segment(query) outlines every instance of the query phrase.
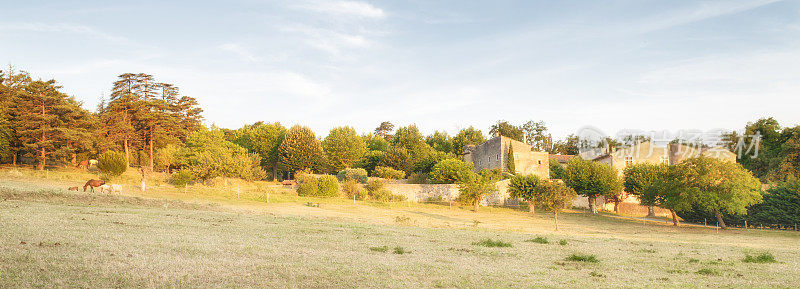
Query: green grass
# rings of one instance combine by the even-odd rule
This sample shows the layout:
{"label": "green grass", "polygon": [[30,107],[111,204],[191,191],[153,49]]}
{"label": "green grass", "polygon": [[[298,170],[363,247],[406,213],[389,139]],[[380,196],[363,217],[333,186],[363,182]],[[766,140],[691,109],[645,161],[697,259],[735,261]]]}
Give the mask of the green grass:
{"label": "green grass", "polygon": [[711,268],[703,268],[697,271],[696,270],[696,274],[703,275],[707,275],[716,276],[720,275],[720,272],[718,270]]}
{"label": "green grass", "polygon": [[564,246],[568,244],[568,241],[563,239],[559,241],[558,244],[562,246]]}
{"label": "green grass", "polygon": [[497,247],[512,247],[512,244],[508,242],[505,242],[501,240],[493,240],[490,238],[475,242],[471,244],[475,245],[492,248]]}
{"label": "green grass", "polygon": [[408,251],[402,247],[398,247],[400,246],[393,248],[393,253],[396,254],[407,254],[412,252]]}
{"label": "green grass", "polygon": [[599,261],[594,254],[586,254],[574,253],[572,254],[565,259],[568,261],[585,262],[592,263],[598,263]]}
{"label": "green grass", "polygon": [[548,244],[549,242],[547,238],[545,237],[537,236],[536,238],[532,239],[526,240],[526,242],[531,242],[541,244]]}
{"label": "green grass", "polygon": [[770,253],[768,252],[762,252],[757,255],[753,256],[754,255],[747,254],[743,260],[743,262],[748,263],[776,263],[775,257]]}
{"label": "green grass", "polygon": [[[90,174],[66,171],[38,172],[22,169],[12,170],[0,167],[0,288],[207,288],[431,288],[698,288],[794,288],[800,281],[796,268],[800,267],[800,235],[796,232],[756,230],[722,230],[625,220],[567,210],[558,216],[562,229],[554,233],[551,217],[508,208],[481,207],[479,212],[471,212],[471,206],[448,206],[407,203],[382,203],[334,198],[298,198],[293,191],[274,186],[258,189],[263,183],[239,183],[240,194],[234,181],[189,186],[185,191],[162,183],[160,175],[148,183],[148,193],[138,192],[135,175],[126,175],[125,194],[115,195],[67,192],[66,188],[85,181]],[[765,266],[742,262],[743,251],[755,258],[767,250],[778,262]],[[547,236],[551,243],[563,241],[564,246],[517,245],[533,236]],[[598,264],[564,260],[575,252],[591,253]],[[499,249],[472,244],[483,239],[515,245]],[[653,248],[654,252],[638,253],[641,248]],[[309,202],[323,204],[318,208],[304,205]],[[699,272],[719,272],[724,278]],[[264,191],[271,192],[269,204]]]}

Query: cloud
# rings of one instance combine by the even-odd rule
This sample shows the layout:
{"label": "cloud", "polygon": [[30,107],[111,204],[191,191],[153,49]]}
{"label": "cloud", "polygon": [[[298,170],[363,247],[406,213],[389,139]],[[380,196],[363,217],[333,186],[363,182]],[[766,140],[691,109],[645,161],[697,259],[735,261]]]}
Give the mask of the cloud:
{"label": "cloud", "polygon": [[304,36],[305,42],[312,47],[329,53],[335,55],[339,55],[346,49],[351,49],[368,48],[372,46],[372,41],[361,35],[350,34],[338,32],[326,29],[321,29],[301,26],[283,28],[284,32],[298,33]]}
{"label": "cloud", "polygon": [[4,23],[0,25],[0,30],[15,31],[47,32],[59,33],[63,32],[83,35],[94,38],[102,39],[110,42],[119,43],[126,43],[130,41],[125,37],[117,36],[102,32],[91,27],[77,24],[65,23],[50,24],[42,23]]}
{"label": "cloud", "polygon": [[224,51],[230,52],[238,56],[243,60],[250,62],[262,62],[264,59],[255,55],[247,48],[240,44],[234,43],[227,43],[219,46],[219,50],[220,49]]}
{"label": "cloud", "polygon": [[355,1],[312,1],[295,7],[307,10],[338,16],[352,16],[364,18],[380,19],[385,18],[386,15],[382,9],[375,7],[368,3]]}
{"label": "cloud", "polygon": [[699,6],[673,12],[665,13],[649,19],[636,29],[641,33],[665,29],[673,27],[701,21],[708,19],[738,13],[750,10],[770,4],[783,1],[781,0],[761,0],[757,1],[724,1],[713,3],[704,3]]}

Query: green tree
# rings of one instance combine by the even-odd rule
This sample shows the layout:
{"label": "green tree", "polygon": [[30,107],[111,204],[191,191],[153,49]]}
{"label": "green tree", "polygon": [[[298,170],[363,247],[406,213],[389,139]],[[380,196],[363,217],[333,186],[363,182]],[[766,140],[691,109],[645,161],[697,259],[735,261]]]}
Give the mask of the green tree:
{"label": "green tree", "polygon": [[531,120],[526,123],[522,126],[523,133],[526,137],[525,139],[527,144],[531,145],[534,150],[541,151],[551,151],[553,146],[552,136],[548,133],[548,129],[544,121],[535,122]]}
{"label": "green tree", "polygon": [[382,166],[390,167],[394,169],[403,171],[407,174],[412,172],[414,163],[412,157],[406,149],[402,147],[392,146],[384,153],[382,161],[381,159],[379,165]]}
{"label": "green tree", "polygon": [[429,151],[426,155],[416,162],[414,163],[414,167],[413,171],[423,174],[429,174],[435,165],[441,161],[447,159],[456,159],[457,157],[452,154],[439,151]]}
{"label": "green tree", "polygon": [[508,172],[512,174],[516,174],[515,162],[513,149],[514,148],[509,145],[507,149],[508,153],[507,152],[506,164],[506,168]]}
{"label": "green tree", "polygon": [[[425,141],[423,136],[416,125],[410,125],[405,127],[401,127],[397,129],[391,141],[392,146],[397,147],[404,148],[409,154],[411,156],[412,164],[415,163],[424,157],[432,150]],[[411,171],[407,171],[408,174]]]}
{"label": "green tree", "polygon": [[381,136],[374,134],[366,134],[362,135],[368,151],[386,151],[389,146],[389,142]]}
{"label": "green tree", "polygon": [[274,181],[277,176],[279,157],[279,148],[286,134],[286,128],[278,122],[272,123],[264,123],[258,122],[251,125],[246,125],[239,129],[233,142],[245,148],[250,152],[258,154],[261,158],[262,162],[262,166],[271,170],[272,174],[271,178]]}
{"label": "green tree", "polygon": [[726,228],[721,214],[725,212],[731,214],[747,214],[747,207],[762,202],[762,197],[760,193],[761,185],[751,172],[744,168],[740,164],[707,157],[699,157],[685,160],[678,165],[684,172],[684,187],[688,190],[693,202],[703,209],[713,212],[717,219],[721,228]]}
{"label": "green tree", "polygon": [[310,169],[319,172],[323,171],[326,162],[320,141],[316,137],[310,128],[298,125],[295,125],[286,132],[283,142],[279,145],[279,165],[286,170],[290,172],[294,172],[300,170]]}
{"label": "green tree", "polygon": [[495,124],[491,126],[490,133],[492,135],[499,135],[508,137],[521,142],[523,141],[523,135],[524,135],[522,127],[515,126],[504,120],[500,120]]}
{"label": "green tree", "polygon": [[471,127],[460,130],[458,134],[454,136],[452,140],[454,152],[459,155],[463,154],[464,148],[468,145],[477,145],[487,141],[481,131],[474,128],[475,127],[469,126]]}
{"label": "green tree", "polygon": [[364,141],[352,127],[344,126],[346,127],[338,127],[331,129],[328,135],[322,142],[322,146],[327,158],[329,165],[332,170],[337,172],[343,169],[352,167],[363,157],[366,152],[366,146]]}
{"label": "green tree", "polygon": [[674,227],[679,225],[676,211],[685,210],[691,208],[691,192],[687,190],[686,183],[687,176],[686,171],[682,166],[670,166],[662,164],[646,166],[636,165],[636,168],[630,171],[626,171],[625,185],[626,189],[638,195],[642,205],[653,206],[658,206],[670,210],[672,217]]}
{"label": "green tree", "polygon": [[224,177],[241,178],[247,180],[259,180],[264,178],[265,174],[260,165],[260,157],[256,154],[250,153],[244,148],[226,140],[223,131],[217,128],[199,130],[187,136],[185,146],[177,154],[177,163],[192,175],[194,179],[198,179],[204,182],[215,177]]}
{"label": "green tree", "polygon": [[99,155],[98,160],[97,166],[105,178],[113,178],[119,176],[124,173],[127,169],[127,162],[125,159],[123,154],[118,152],[112,151],[108,151]]}
{"label": "green tree", "polygon": [[[777,120],[771,117],[769,118],[763,118],[746,125],[745,132],[746,137],[740,148],[743,157],[739,159],[743,167],[753,172],[754,175],[761,179],[766,181],[776,179],[770,175],[772,172],[776,172],[781,161],[780,151],[782,142],[781,127]],[[756,146],[759,150],[755,156],[755,150]],[[743,154],[749,150],[747,155]]]}
{"label": "green tree", "polygon": [[588,160],[584,160],[576,157],[571,159],[567,164],[564,181],[566,185],[574,189],[578,194],[587,196],[590,208],[593,214],[597,214],[596,205],[596,198],[599,196],[604,196],[617,193],[622,189],[622,185],[614,168]]}
{"label": "green tree", "polygon": [[65,157],[74,154],[78,145],[85,145],[90,136],[88,129],[88,112],[80,107],[80,103],[58,91],[60,87],[56,85],[54,80],[48,81],[34,81],[25,86],[18,97],[16,105],[17,117],[14,125],[14,129],[26,151],[38,159],[37,169],[43,170],[46,160],[52,157]]}
{"label": "green tree", "polygon": [[470,201],[474,206],[474,212],[477,212],[481,201],[487,194],[497,191],[496,183],[498,179],[492,178],[490,174],[482,172],[480,173],[470,173],[458,182],[458,188],[460,193],[459,198]]}
{"label": "green tree", "polygon": [[519,198],[524,200],[528,202],[529,206],[529,210],[532,215],[535,215],[536,195],[536,188],[540,182],[539,178],[536,176],[531,174],[529,175],[516,175],[512,177],[509,183],[508,188],[509,196],[513,198]]}
{"label": "green tree", "polygon": [[665,173],[669,165],[663,164],[640,163],[627,166],[624,171],[623,183],[624,191],[629,194],[639,197],[642,205],[647,205],[649,208],[648,216],[655,216],[653,206],[657,205],[656,204],[654,199],[644,200],[642,196],[645,188],[651,184],[664,173]]}
{"label": "green tree", "polygon": [[558,231],[558,214],[564,207],[572,203],[572,202],[576,197],[576,192],[571,188],[558,181],[549,180],[545,180],[536,186],[536,198],[542,207],[553,212],[554,217],[555,231]]}
{"label": "green tree", "polygon": [[458,182],[467,178],[473,173],[473,167],[471,163],[468,163],[458,159],[446,159],[437,163],[432,169],[430,173],[430,178],[433,182],[443,184],[450,184]]}
{"label": "green tree", "polygon": [[319,190],[318,188],[319,196],[326,197],[335,197],[339,195],[339,185],[338,181],[336,177],[332,175],[323,175],[318,178],[318,182]]}
{"label": "green tree", "polygon": [[388,141],[392,136],[391,134],[394,129],[394,124],[388,121],[383,121],[375,130],[375,134],[380,136],[386,140]]}
{"label": "green tree", "polygon": [[363,168],[371,175],[375,168],[377,166],[382,163],[385,153],[382,151],[368,151],[365,155],[356,165],[356,167]]}
{"label": "green tree", "polygon": [[563,180],[565,172],[564,168],[558,161],[554,159],[550,159],[549,161],[550,179],[561,179]]}
{"label": "green tree", "polygon": [[432,148],[437,151],[445,153],[449,153],[453,152],[453,144],[452,139],[446,132],[437,130],[433,134],[426,137],[425,142]]}

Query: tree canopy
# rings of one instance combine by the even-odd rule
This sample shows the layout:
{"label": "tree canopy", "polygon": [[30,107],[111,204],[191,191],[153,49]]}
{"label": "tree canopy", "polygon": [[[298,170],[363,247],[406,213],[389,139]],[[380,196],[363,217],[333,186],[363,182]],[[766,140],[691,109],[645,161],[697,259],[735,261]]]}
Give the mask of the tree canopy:
{"label": "tree canopy", "polygon": [[320,142],[310,128],[303,126],[295,125],[286,132],[283,142],[279,145],[279,165],[284,169],[290,172],[302,170],[311,170],[319,172],[325,171],[325,166],[326,162],[324,153]]}
{"label": "tree canopy", "polygon": [[333,172],[337,172],[343,169],[352,167],[363,157],[366,152],[366,145],[364,141],[352,127],[344,126],[331,129],[328,135],[322,142],[322,146],[327,158],[329,166]]}
{"label": "tree canopy", "polygon": [[589,200],[589,206],[593,213],[596,213],[595,201],[596,197],[601,196],[615,194],[622,189],[622,184],[615,169],[610,166],[575,157],[568,161],[564,176],[565,184],[575,190],[577,194],[587,196]]}

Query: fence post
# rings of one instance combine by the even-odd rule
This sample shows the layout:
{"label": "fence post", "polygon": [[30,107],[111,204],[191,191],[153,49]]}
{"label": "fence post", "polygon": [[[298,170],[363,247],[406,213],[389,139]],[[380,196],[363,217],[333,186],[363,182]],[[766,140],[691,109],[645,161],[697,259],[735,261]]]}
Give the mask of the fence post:
{"label": "fence post", "polygon": [[748,227],[747,222],[745,219],[744,224],[745,229],[749,228]]}
{"label": "fence post", "polygon": [[707,220],[708,219],[704,218],[704,227],[707,227]]}

